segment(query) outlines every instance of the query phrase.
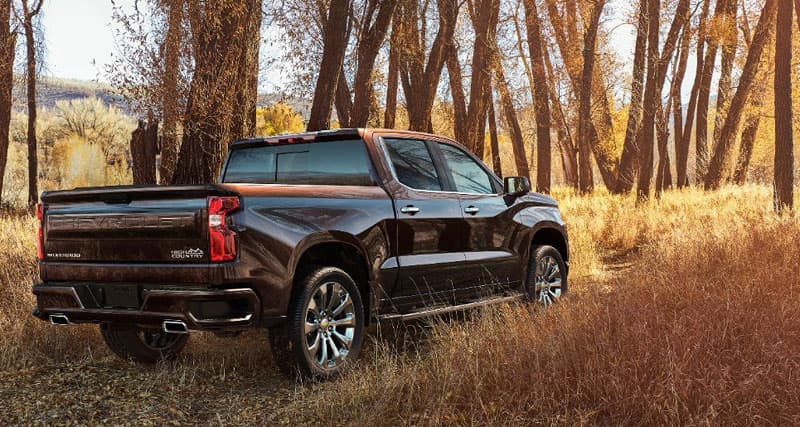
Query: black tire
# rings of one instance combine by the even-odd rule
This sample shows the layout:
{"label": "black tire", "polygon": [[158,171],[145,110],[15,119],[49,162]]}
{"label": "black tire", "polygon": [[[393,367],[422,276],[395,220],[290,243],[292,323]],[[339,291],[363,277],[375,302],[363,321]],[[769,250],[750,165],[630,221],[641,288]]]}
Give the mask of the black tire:
{"label": "black tire", "polygon": [[324,267],[311,272],[298,285],[290,305],[286,324],[269,330],[269,339],[275,363],[285,373],[320,380],[325,380],[335,377],[351,367],[358,356],[364,336],[364,308],[358,287],[349,274],[337,267]]}
{"label": "black tire", "polygon": [[[567,271],[565,262],[558,250],[551,246],[545,245],[532,247],[525,286],[525,290],[529,301],[545,306],[558,302],[559,299],[567,293],[568,289]],[[546,272],[543,271],[544,263],[552,267]],[[547,283],[544,282],[545,276],[547,276]]]}
{"label": "black tire", "polygon": [[139,363],[152,364],[162,360],[172,360],[182,351],[188,340],[189,334],[176,334],[166,333],[158,329],[144,329],[132,324],[109,322],[100,324],[100,332],[107,345],[115,354],[124,359],[131,359]]}

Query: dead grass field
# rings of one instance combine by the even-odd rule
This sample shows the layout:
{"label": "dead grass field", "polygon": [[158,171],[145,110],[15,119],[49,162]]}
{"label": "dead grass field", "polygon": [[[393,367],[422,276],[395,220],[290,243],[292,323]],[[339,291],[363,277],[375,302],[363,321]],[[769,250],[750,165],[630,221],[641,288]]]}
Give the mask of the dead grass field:
{"label": "dead grass field", "polygon": [[571,232],[571,295],[561,305],[543,312],[519,305],[501,307],[459,318],[412,325],[397,333],[390,326],[372,334],[359,367],[338,381],[324,384],[298,384],[283,379],[271,363],[265,334],[257,330],[231,340],[195,333],[185,354],[177,361],[144,368],[113,358],[92,326],[56,328],[32,318],[29,285],[35,277],[34,221],[26,217],[0,219],[0,388],[0,419],[9,424],[163,424],[330,423],[382,425],[411,424],[799,424],[800,416],[800,216],[774,216],[770,188],[753,186],[708,193],[692,190],[667,192],[661,200],[634,210],[634,199],[599,193],[582,198],[561,190],[555,193]]}

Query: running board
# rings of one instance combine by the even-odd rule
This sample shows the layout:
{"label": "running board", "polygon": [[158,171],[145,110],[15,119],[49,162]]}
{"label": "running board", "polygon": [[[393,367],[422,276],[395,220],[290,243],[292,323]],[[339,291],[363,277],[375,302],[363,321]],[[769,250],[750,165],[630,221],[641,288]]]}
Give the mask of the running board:
{"label": "running board", "polygon": [[458,305],[432,308],[426,308],[419,311],[403,314],[389,314],[376,316],[377,320],[381,321],[390,320],[408,320],[444,314],[459,311],[467,310],[490,305],[510,302],[522,299],[525,295],[521,293],[508,296],[496,297],[472,302]]}

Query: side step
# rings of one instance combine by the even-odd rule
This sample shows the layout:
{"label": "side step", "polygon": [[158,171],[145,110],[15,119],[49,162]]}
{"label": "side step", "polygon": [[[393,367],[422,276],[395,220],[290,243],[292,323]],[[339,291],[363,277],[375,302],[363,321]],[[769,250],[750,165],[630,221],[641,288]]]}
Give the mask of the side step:
{"label": "side step", "polygon": [[379,321],[390,320],[408,320],[444,314],[453,312],[466,310],[495,304],[506,303],[522,299],[525,295],[522,293],[512,295],[499,297],[495,297],[453,306],[443,306],[432,308],[424,308],[418,311],[404,314],[389,314],[375,316]]}

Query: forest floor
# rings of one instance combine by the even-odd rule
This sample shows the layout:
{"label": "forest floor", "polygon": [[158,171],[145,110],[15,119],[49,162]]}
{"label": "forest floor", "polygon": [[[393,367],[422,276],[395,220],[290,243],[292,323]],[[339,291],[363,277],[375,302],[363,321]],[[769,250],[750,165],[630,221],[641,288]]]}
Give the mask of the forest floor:
{"label": "forest floor", "polygon": [[563,189],[555,192],[570,232],[571,256],[570,295],[562,304],[545,311],[519,305],[497,307],[463,316],[381,328],[371,333],[357,368],[335,382],[306,385],[285,379],[272,364],[265,332],[253,330],[233,339],[195,333],[180,359],[146,368],[116,358],[105,347],[95,326],[56,328],[29,315],[34,303],[29,287],[36,274],[33,218],[13,216],[1,217],[0,291],[0,423],[10,425],[133,424],[137,425],[228,424],[506,424],[800,424],[800,261],[800,215],[777,216],[772,213],[770,188],[753,186],[707,193],[692,189],[665,193],[662,198],[636,208],[633,199],[602,193],[581,198]]}

